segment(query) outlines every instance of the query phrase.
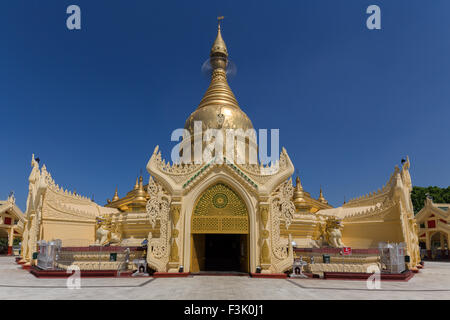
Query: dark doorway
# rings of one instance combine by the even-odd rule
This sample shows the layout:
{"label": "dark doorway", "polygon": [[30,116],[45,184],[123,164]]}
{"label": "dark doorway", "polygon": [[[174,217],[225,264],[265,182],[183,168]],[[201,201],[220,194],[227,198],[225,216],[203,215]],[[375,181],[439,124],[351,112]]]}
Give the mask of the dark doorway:
{"label": "dark doorway", "polygon": [[246,234],[194,234],[192,240],[193,239],[191,273],[216,271],[223,272],[248,272],[248,238]]}
{"label": "dark doorway", "polygon": [[205,271],[240,271],[240,235],[230,234],[205,234]]}

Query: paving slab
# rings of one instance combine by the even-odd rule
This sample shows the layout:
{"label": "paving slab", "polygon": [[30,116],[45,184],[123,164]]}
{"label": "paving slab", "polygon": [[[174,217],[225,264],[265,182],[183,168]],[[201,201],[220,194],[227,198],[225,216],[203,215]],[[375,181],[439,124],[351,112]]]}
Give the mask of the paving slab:
{"label": "paving slab", "polygon": [[67,284],[67,279],[50,279],[36,278],[16,264],[13,257],[2,256],[0,260],[0,300],[17,299],[49,299],[53,300],[66,299],[106,300],[113,299],[185,299],[189,300],[206,299],[237,300],[310,299],[355,299],[359,300],[374,299],[378,300],[389,299],[450,299],[450,262],[427,262],[424,269],[407,282],[382,281],[379,289],[368,289],[365,281],[332,280],[312,279],[269,279],[238,276],[193,276],[182,278],[81,278],[81,289],[68,289]]}

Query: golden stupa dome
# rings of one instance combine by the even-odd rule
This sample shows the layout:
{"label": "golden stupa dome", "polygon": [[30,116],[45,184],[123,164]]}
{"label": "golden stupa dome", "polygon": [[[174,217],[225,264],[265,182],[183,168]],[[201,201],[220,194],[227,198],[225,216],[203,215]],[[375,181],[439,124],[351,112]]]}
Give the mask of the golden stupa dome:
{"label": "golden stupa dome", "polygon": [[210,62],[212,69],[211,82],[198,107],[189,117],[186,121],[185,127],[192,135],[194,132],[194,121],[202,121],[202,132],[209,128],[214,129],[241,129],[245,130],[254,128],[252,123],[246,114],[240,108],[236,99],[227,82],[226,68],[228,63],[228,52],[224,41],[221,35],[220,23],[219,23],[217,36],[211,49],[210,56]]}

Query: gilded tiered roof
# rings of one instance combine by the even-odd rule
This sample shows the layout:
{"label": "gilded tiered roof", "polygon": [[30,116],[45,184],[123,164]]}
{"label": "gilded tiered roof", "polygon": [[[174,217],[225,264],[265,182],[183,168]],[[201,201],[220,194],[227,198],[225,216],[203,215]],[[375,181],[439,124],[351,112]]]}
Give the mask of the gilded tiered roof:
{"label": "gilded tiered roof", "polygon": [[327,209],[331,207],[326,200],[323,195],[322,188],[320,190],[320,194],[318,199],[313,199],[309,192],[304,190],[299,177],[297,175],[296,181],[296,185],[294,189],[293,202],[296,208],[297,212],[307,212],[314,213],[322,209]]}
{"label": "gilded tiered roof", "polygon": [[122,211],[127,212],[138,212],[145,211],[145,207],[149,196],[146,191],[147,189],[147,185],[143,186],[143,180],[142,176],[137,178],[133,189],[127,193],[125,197],[121,198],[118,196],[118,192],[117,187],[112,200],[107,200],[108,203],[104,206],[112,208],[117,208]]}

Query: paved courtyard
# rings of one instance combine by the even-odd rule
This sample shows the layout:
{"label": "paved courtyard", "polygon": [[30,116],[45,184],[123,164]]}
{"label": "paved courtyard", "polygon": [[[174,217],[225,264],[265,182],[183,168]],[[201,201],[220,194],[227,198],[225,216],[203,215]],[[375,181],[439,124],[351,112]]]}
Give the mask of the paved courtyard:
{"label": "paved courtyard", "polygon": [[365,281],[351,281],[308,279],[258,279],[246,277],[232,276],[196,276],[185,278],[82,278],[80,289],[67,289],[66,284],[67,279],[38,279],[15,263],[13,257],[0,257],[0,300],[11,299],[148,299],[228,299],[236,300],[245,299],[255,300],[280,299],[450,299],[450,263],[440,262],[427,262],[425,267],[408,282],[381,282],[381,289],[368,290]]}

